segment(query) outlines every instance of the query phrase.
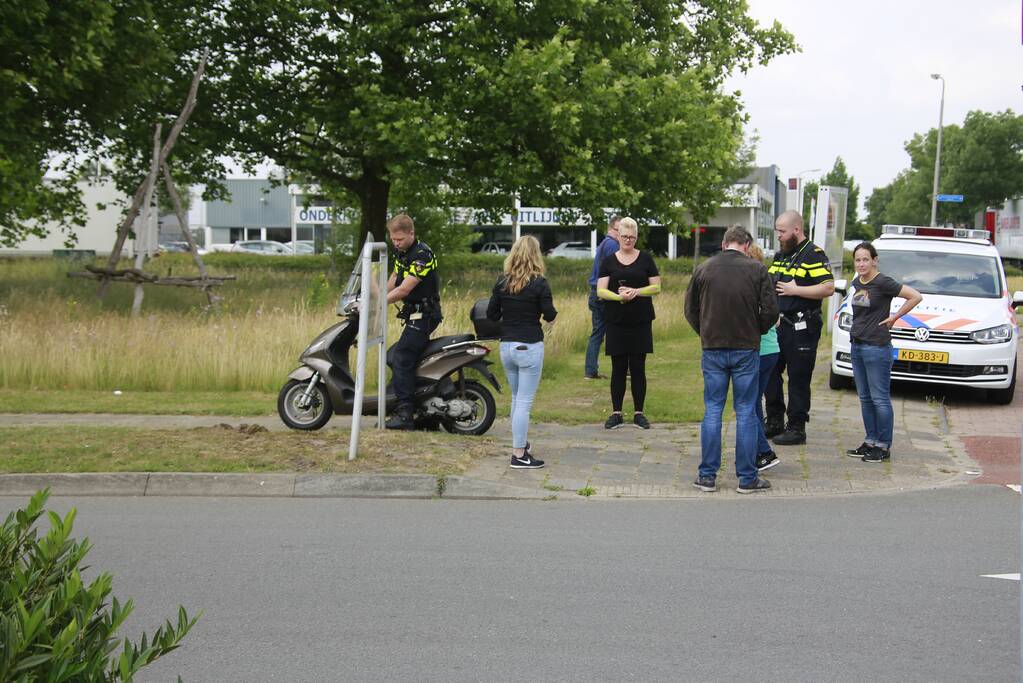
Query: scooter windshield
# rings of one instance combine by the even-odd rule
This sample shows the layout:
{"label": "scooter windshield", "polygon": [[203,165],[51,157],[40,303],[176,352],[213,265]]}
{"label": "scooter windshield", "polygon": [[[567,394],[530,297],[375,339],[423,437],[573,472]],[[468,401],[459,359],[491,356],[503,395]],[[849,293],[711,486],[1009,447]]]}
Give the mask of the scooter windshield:
{"label": "scooter windshield", "polygon": [[345,286],[342,290],[337,307],[337,315],[342,316],[348,316],[356,311],[361,291],[361,281],[362,259],[356,259],[354,268]]}

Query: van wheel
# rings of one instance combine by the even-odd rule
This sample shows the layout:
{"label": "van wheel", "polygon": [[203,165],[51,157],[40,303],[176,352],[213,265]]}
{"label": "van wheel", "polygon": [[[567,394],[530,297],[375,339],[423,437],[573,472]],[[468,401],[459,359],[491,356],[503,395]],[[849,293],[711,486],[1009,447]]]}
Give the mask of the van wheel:
{"label": "van wheel", "polygon": [[1013,402],[1016,380],[1016,367],[1014,363],[1012,370],[1012,378],[1009,386],[1004,389],[987,389],[987,399],[989,403],[1000,405],[1007,405]]}
{"label": "van wheel", "polygon": [[831,369],[829,375],[829,387],[833,390],[841,390],[848,389],[853,387],[853,381],[852,379],[835,373],[833,369]]}

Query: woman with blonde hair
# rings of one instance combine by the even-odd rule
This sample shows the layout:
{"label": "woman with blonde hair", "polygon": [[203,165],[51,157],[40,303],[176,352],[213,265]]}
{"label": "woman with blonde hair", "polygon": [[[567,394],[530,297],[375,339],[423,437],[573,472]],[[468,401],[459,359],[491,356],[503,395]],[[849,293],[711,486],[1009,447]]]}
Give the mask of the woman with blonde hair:
{"label": "woman with blonde hair", "polygon": [[612,413],[605,423],[605,429],[617,429],[624,425],[622,410],[628,375],[632,394],[634,411],[633,424],[640,429],[650,429],[650,424],[643,412],[647,386],[645,368],[646,355],[653,352],[652,325],[655,315],[652,297],[661,292],[661,279],[656,265],[649,253],[635,249],[639,230],[636,221],[630,218],[622,218],[618,225],[619,250],[605,258],[600,267],[597,285],[597,296],[604,301],[606,325],[606,354],[611,357],[612,371],[610,386],[612,403]]}
{"label": "woman with blonde hair", "polygon": [[504,271],[495,284],[487,311],[488,319],[501,322],[500,353],[512,395],[511,407],[512,447],[511,467],[517,469],[537,469],[544,466],[544,462],[533,457],[527,440],[531,407],[540,381],[544,356],[543,332],[540,319],[553,323],[558,313],[553,305],[551,289],[544,276],[545,266],[539,243],[534,236],[526,235],[516,241],[504,262]]}

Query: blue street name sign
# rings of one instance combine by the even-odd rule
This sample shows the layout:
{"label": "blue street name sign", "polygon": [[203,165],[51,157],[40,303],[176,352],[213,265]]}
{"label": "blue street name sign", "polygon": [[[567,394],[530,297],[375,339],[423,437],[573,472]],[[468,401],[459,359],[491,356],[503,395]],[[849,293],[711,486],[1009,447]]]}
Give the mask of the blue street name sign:
{"label": "blue street name sign", "polygon": [[937,202],[945,202],[962,203],[964,200],[964,196],[957,194],[937,194]]}

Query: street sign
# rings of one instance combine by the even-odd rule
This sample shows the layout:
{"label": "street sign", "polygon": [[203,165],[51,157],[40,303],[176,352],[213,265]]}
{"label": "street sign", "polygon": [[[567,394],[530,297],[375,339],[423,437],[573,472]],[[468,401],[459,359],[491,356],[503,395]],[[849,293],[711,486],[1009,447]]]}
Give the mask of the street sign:
{"label": "street sign", "polygon": [[938,194],[936,198],[938,202],[943,202],[962,203],[964,200],[964,196],[957,194]]}

